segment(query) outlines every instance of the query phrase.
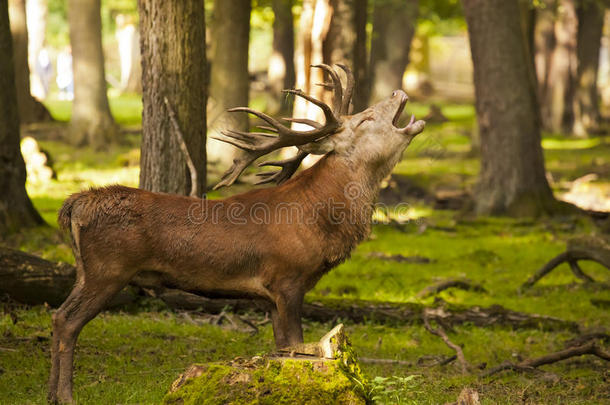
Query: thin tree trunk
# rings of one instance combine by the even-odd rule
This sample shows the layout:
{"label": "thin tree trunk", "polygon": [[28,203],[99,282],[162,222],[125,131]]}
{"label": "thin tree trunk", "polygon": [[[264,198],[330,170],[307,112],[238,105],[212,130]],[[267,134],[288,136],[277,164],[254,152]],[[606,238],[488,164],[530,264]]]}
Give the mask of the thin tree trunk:
{"label": "thin tree trunk", "polygon": [[394,90],[402,88],[402,81],[405,70],[409,62],[409,55],[411,44],[415,31],[415,26],[418,14],[419,0],[408,0],[404,2],[396,0],[376,0],[373,15],[373,32],[371,42],[370,70],[371,74],[371,101],[376,101],[388,97]]}
{"label": "thin tree trunk", "polygon": [[555,25],[555,9],[553,5],[554,0],[543,0],[543,7],[536,8],[536,13],[534,31],[534,59],[538,83],[537,90],[538,98],[540,101],[541,117],[543,126],[545,126],[550,116],[550,104],[547,103],[547,96],[550,86],[549,76],[552,57],[556,42],[554,27]]}
{"label": "thin tree trunk", "polygon": [[[273,33],[273,52],[269,61],[268,76],[271,86],[276,96],[280,96],[281,89],[289,89],[294,88],[295,82],[294,49],[294,23],[292,11],[293,0],[272,0],[272,6],[274,14]],[[283,102],[281,107],[282,111],[287,111],[289,107],[284,97]]]}
{"label": "thin tree trunk", "polygon": [[578,31],[577,54],[578,62],[574,101],[574,119],[573,132],[576,136],[583,137],[596,130],[600,123],[599,97],[597,83],[600,50],[604,21],[604,8],[598,2],[590,1],[579,4],[578,12]]}
{"label": "thin tree trunk", "polygon": [[143,83],[143,129],[141,155],[140,187],[151,191],[186,194],[191,190],[191,182],[185,159],[181,151],[179,138],[172,127],[168,111],[164,103],[166,96],[177,117],[184,140],[197,171],[198,190],[204,191],[206,184],[206,81],[205,26],[203,2],[199,0],[169,1],[159,0],[138,0],[140,18]]}
{"label": "thin tree trunk", "polygon": [[121,90],[127,92],[138,93],[142,93],[142,76],[140,54],[140,39],[139,30],[136,24],[132,21],[131,17],[120,14],[116,18],[116,23],[117,27],[115,35],[118,43],[121,71]]}
{"label": "thin tree trunk", "polygon": [[576,11],[576,0],[559,0],[556,15],[556,20],[554,26],[555,45],[552,52],[548,68],[548,84],[541,100],[542,110],[542,121],[544,129],[557,133],[562,133],[572,131],[573,113],[572,109],[574,92],[574,79],[576,75],[577,61],[576,50],[578,21]]}
{"label": "thin tree trunk", "polygon": [[[323,44],[328,33],[332,16],[332,10],[329,0],[304,0],[299,26],[299,33],[296,50],[296,87],[320,100],[324,100],[324,88],[315,84],[324,82],[324,77],[321,69],[312,69],[310,65],[317,65],[325,62],[323,56]],[[301,98],[294,98],[293,116],[318,120],[322,117],[319,109]],[[293,123],[293,129],[308,129],[310,128],[301,124]]]}
{"label": "thin tree trunk", "polygon": [[354,112],[360,112],[367,108],[370,94],[368,61],[367,46],[367,36],[366,27],[368,16],[367,10],[368,8],[368,0],[353,0],[354,14],[354,26],[356,34],[356,38],[354,46],[353,63],[354,74],[356,83],[353,100],[354,108]]}
{"label": "thin tree trunk", "polygon": [[39,66],[39,55],[45,44],[46,26],[46,22],[48,11],[47,0],[26,0],[27,31],[28,33],[28,61],[30,72],[30,89],[33,96],[38,99],[45,99],[48,92],[48,77],[41,77],[41,68],[45,68]]}
{"label": "thin tree trunk", "polygon": [[9,0],[10,23],[13,41],[13,46],[15,70],[15,75],[17,90],[17,101],[18,105],[20,122],[24,124],[43,121],[48,121],[52,120],[51,116],[45,106],[31,95],[30,88],[30,72],[28,60],[28,37],[25,0]]}
{"label": "thin tree trunk", "polygon": [[69,133],[70,141],[76,145],[90,145],[96,148],[100,148],[117,139],[118,129],[111,114],[108,101],[105,77],[104,58],[102,46],[101,29],[100,0],[68,0],[68,20],[70,28],[70,39],[73,60],[74,98]]}
{"label": "thin tree trunk", "polygon": [[8,5],[7,1],[0,1],[0,121],[3,125],[0,125],[0,235],[9,232],[15,231],[21,227],[38,225],[44,222],[33,206],[25,190],[26,173],[25,166],[20,150],[19,115],[17,104],[17,97],[13,59],[13,47],[12,38],[9,26]]}
{"label": "thin tree trunk", "polygon": [[524,45],[518,0],[462,0],[467,21],[474,67],[474,79],[477,111],[481,142],[481,167],[477,192],[476,209],[479,214],[510,214],[520,216],[530,216],[553,211],[555,201],[545,176],[535,91]]}
{"label": "thin tree trunk", "polygon": [[[228,129],[247,131],[249,126],[247,113],[227,113],[226,109],[248,105],[249,97],[249,85],[248,56],[251,4],[250,0],[215,0],[212,21],[211,34],[213,39],[210,90],[210,99],[208,107],[208,115],[210,119],[210,133],[217,134],[223,130]],[[228,168],[239,152],[232,146],[216,140],[208,140],[208,159],[212,162],[220,163],[222,169]]]}

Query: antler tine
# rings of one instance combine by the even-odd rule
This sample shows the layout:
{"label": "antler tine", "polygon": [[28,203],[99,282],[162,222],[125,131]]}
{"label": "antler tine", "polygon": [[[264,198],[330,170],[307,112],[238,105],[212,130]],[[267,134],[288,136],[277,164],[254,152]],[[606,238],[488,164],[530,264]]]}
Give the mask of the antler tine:
{"label": "antler tine", "polygon": [[326,64],[319,64],[317,65],[312,65],[312,67],[319,68],[323,70],[329,74],[333,83],[333,88],[332,86],[333,94],[333,112],[338,116],[342,115],[341,114],[343,98],[343,90],[341,82],[339,77],[336,71],[330,66]]}
{"label": "antler tine", "polygon": [[339,124],[338,118],[335,115],[331,109],[328,105],[306,94],[301,90],[288,89],[284,89],[283,92],[296,95],[305,99],[311,102],[319,107],[323,110],[326,120],[325,126],[334,123]]}
{"label": "antler tine", "polygon": [[235,159],[232,165],[223,175],[219,183],[215,185],[213,189],[216,190],[224,186],[228,186],[232,185],[245,169],[259,157],[266,153],[260,152],[259,153],[247,154],[249,155],[241,159]]}
{"label": "antler tine", "polygon": [[297,123],[304,124],[317,129],[322,128],[321,124],[315,121],[309,119],[303,118],[294,118],[286,117],[281,119],[287,121]]}
{"label": "antler tine", "polygon": [[347,80],[345,92],[341,109],[341,114],[349,114],[349,108],[354,89],[355,84],[355,80],[352,72],[350,68],[345,65],[341,64],[336,65],[343,70],[347,76]]}
{"label": "antler tine", "polygon": [[281,132],[281,128],[288,130],[290,130],[287,128],[274,118],[266,114],[252,109],[247,107],[237,107],[226,110],[229,112],[244,112],[249,113],[256,116],[260,118]]}
{"label": "antler tine", "polygon": [[274,182],[279,185],[289,179],[296,171],[305,157],[309,154],[303,151],[299,151],[294,157],[279,161],[269,161],[258,164],[259,167],[268,166],[275,166],[283,168],[277,172],[264,172],[256,175],[263,178],[256,183],[256,185],[265,184]]}

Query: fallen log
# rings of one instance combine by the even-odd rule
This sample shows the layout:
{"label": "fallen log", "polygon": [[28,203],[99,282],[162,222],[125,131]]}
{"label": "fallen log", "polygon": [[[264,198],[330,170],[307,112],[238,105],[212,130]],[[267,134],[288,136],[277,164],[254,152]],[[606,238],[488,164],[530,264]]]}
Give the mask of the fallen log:
{"label": "fallen log", "polygon": [[[547,316],[513,311],[497,305],[489,307],[469,307],[454,305],[439,301],[433,309],[417,303],[393,303],[335,298],[306,299],[302,314],[305,319],[320,322],[334,322],[341,320],[360,323],[368,321],[399,325],[423,322],[424,310],[430,320],[443,322],[444,326],[469,323],[479,326],[501,325],[517,328],[531,328],[549,330],[578,330],[578,323]],[[68,264],[51,262],[30,254],[5,248],[0,248],[0,293],[8,294],[13,300],[24,304],[35,305],[48,304],[54,307],[59,306],[71,290],[75,276],[75,268]],[[160,288],[154,292],[147,289],[141,289],[162,300],[172,309],[195,310],[207,313],[218,314],[223,311],[268,313],[270,304],[262,300],[242,299],[211,299],[177,290]],[[132,302],[138,297],[133,290],[125,290],[113,301],[113,305]]]}
{"label": "fallen log", "polygon": [[582,236],[573,238],[568,240],[566,251],[560,254],[552,259],[529,278],[521,287],[521,289],[526,289],[531,287],[542,278],[548,274],[562,263],[567,262],[570,266],[573,275],[585,282],[596,282],[593,278],[583,272],[577,262],[581,260],[587,260],[594,261],[610,269],[610,240],[608,236],[602,235],[595,236]]}

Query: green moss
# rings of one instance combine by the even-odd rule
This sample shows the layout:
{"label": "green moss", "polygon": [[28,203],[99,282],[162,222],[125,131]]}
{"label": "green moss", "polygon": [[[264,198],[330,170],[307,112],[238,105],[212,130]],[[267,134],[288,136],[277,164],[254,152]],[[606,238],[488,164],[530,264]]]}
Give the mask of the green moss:
{"label": "green moss", "polygon": [[364,396],[354,388],[352,380],[344,370],[341,359],[333,361],[290,359],[261,358],[257,363],[216,363],[202,367],[200,376],[188,380],[177,391],[167,394],[163,400],[164,404],[271,404],[361,404],[367,403]]}

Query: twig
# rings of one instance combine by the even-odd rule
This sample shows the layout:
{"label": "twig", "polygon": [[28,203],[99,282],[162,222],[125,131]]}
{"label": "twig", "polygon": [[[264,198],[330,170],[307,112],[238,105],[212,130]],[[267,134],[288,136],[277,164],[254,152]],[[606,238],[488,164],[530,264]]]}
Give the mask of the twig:
{"label": "twig", "polygon": [[444,280],[432,285],[425,288],[419,292],[416,296],[418,298],[424,298],[433,295],[450,288],[456,288],[484,293],[487,293],[487,290],[480,285],[472,283],[469,279],[449,279],[448,280]]}
{"label": "twig", "polygon": [[259,329],[255,323],[244,317],[239,317],[241,316],[236,315],[239,320],[250,327],[251,329],[252,327],[252,335],[256,335],[259,331]]}
{"label": "twig", "polygon": [[567,349],[532,359],[527,359],[517,364],[509,362],[503,363],[486,371],[482,376],[490,376],[504,370],[510,369],[516,371],[530,371],[540,366],[557,362],[573,357],[587,354],[596,356],[606,361],[610,361],[610,353],[605,352],[604,350],[597,346],[595,342],[590,342],[580,346],[571,347]]}
{"label": "twig", "polygon": [[444,341],[447,346],[456,352],[457,359],[460,364],[461,368],[463,374],[467,374],[470,367],[470,365],[465,358],[464,354],[461,347],[451,341],[443,329],[440,325],[437,329],[433,329],[430,324],[429,319],[428,311],[426,309],[423,313],[423,317],[424,327],[431,333],[439,337]]}
{"label": "twig", "polygon": [[193,161],[187,146],[183,132],[182,132],[176,115],[167,97],[164,97],[164,102],[166,106],[170,120],[180,147],[184,155],[190,173],[191,181],[190,197],[200,197],[197,169]]}

